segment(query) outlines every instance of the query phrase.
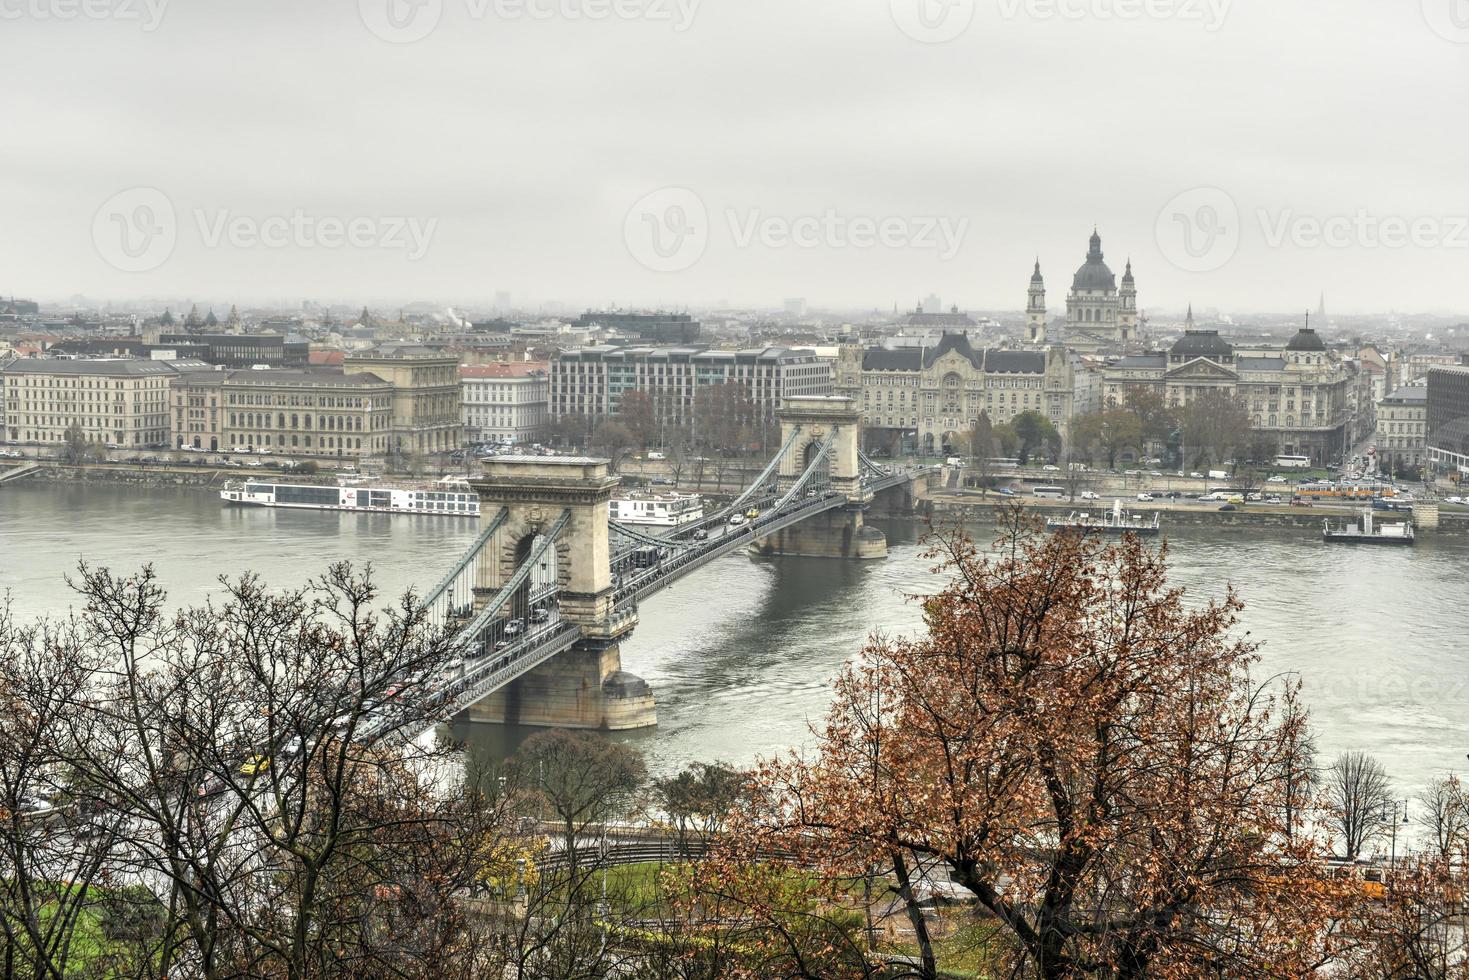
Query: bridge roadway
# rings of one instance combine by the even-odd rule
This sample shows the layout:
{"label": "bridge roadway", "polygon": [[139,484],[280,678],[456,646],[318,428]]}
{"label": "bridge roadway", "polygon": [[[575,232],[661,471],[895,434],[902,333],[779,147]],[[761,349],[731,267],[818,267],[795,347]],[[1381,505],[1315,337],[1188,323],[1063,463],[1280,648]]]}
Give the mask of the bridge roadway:
{"label": "bridge roadway", "polygon": [[[851,505],[845,494],[826,489],[792,501],[782,510],[767,512],[741,525],[732,526],[724,521],[728,507],[713,518],[680,528],[666,540],[674,551],[649,568],[622,574],[614,593],[613,620],[635,614],[638,604],[718,558],[811,517]],[[487,653],[466,665],[462,675],[449,680],[434,696],[451,716],[487,697],[544,662],[571,648],[582,636],[582,628],[553,614],[548,622],[536,625],[497,651],[487,642]],[[863,483],[864,497],[914,480],[915,471],[901,470],[874,476]],[[708,540],[692,542],[684,540],[699,528],[709,531]]]}

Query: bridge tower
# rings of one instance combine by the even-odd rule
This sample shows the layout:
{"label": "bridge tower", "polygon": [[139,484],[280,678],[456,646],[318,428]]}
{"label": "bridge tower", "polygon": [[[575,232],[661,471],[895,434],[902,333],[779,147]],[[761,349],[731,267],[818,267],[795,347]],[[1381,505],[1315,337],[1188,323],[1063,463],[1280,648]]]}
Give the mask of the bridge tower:
{"label": "bridge tower", "polygon": [[553,527],[568,510],[571,517],[554,544],[560,617],[581,627],[582,637],[573,648],[545,662],[473,706],[467,713],[470,721],[568,728],[623,730],[656,725],[656,708],[651,690],[644,680],[621,670],[620,643],[636,627],[636,614],[613,615],[609,530],[609,501],[620,480],[610,475],[608,460],[580,457],[501,457],[484,462],[483,477],[469,482],[479,495],[482,521],[490,524],[504,507],[509,516],[484,546],[476,573],[475,593],[479,607],[498,594],[529,552],[529,542]]}
{"label": "bridge tower", "polygon": [[864,525],[863,516],[871,502],[871,495],[863,490],[860,454],[861,436],[861,413],[853,398],[841,396],[790,397],[777,414],[782,427],[782,445],[799,429],[796,441],[781,463],[780,476],[786,482],[797,480],[805,471],[829,435],[833,439],[826,461],[829,486],[847,496],[848,505],[799,522],[755,543],[755,547],[761,554],[838,558],[875,559],[887,557],[886,539],[881,531]]}

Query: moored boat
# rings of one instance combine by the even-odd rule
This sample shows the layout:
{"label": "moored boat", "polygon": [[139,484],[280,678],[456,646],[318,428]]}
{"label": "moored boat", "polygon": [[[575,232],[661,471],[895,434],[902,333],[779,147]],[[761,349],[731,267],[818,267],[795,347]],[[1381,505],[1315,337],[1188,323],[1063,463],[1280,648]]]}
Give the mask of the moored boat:
{"label": "moored boat", "polygon": [[479,497],[462,479],[449,478],[436,484],[418,487],[370,486],[350,485],[322,486],[249,480],[241,484],[227,485],[219,494],[225,505],[377,513],[470,517],[479,517]]}
{"label": "moored boat", "polygon": [[623,524],[662,527],[678,527],[702,520],[704,515],[703,500],[699,495],[671,493],[666,494],[635,492],[614,497],[609,503],[609,519]]}
{"label": "moored boat", "polygon": [[1045,525],[1049,531],[1075,530],[1085,533],[1116,534],[1131,533],[1146,537],[1157,536],[1160,532],[1160,515],[1156,512],[1152,513],[1150,521],[1146,515],[1132,513],[1126,510],[1120,500],[1115,500],[1111,510],[1099,514],[1082,511],[1074,511],[1064,518],[1048,518]]}
{"label": "moored boat", "polygon": [[1328,543],[1410,546],[1415,545],[1415,531],[1412,522],[1382,522],[1377,520],[1373,509],[1367,508],[1355,522],[1334,527],[1329,520],[1324,521],[1323,540]]}

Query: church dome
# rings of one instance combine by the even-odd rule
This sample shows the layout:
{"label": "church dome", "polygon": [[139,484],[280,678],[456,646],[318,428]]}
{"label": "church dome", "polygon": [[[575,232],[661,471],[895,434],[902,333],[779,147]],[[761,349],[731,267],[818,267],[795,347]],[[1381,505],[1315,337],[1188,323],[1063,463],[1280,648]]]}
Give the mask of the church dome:
{"label": "church dome", "polygon": [[1116,290],[1115,276],[1103,260],[1100,235],[1095,231],[1091,237],[1086,261],[1078,270],[1073,281],[1073,290]]}
{"label": "church dome", "polygon": [[1326,346],[1314,329],[1302,328],[1290,341],[1287,346],[1287,350],[1301,352],[1309,351],[1314,352],[1326,351]]}

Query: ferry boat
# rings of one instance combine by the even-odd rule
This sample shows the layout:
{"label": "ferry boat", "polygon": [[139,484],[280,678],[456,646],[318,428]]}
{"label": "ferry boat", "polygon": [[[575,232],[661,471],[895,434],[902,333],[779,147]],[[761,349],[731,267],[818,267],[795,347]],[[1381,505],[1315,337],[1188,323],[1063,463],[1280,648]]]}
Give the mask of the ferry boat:
{"label": "ferry boat", "polygon": [[1160,532],[1160,515],[1155,511],[1150,520],[1144,515],[1131,513],[1123,508],[1122,503],[1120,499],[1114,501],[1111,511],[1097,514],[1075,510],[1065,518],[1047,518],[1046,525],[1048,531],[1076,530],[1085,533],[1118,534],[1131,533],[1146,537],[1157,536]]}
{"label": "ferry boat", "polygon": [[219,494],[226,505],[380,513],[467,517],[479,517],[479,497],[462,478],[450,477],[428,487],[357,486],[353,485],[325,486],[247,481],[242,484],[228,485]]}
{"label": "ferry boat", "polygon": [[660,527],[677,527],[702,520],[704,513],[702,498],[696,495],[684,494],[628,493],[613,498],[609,503],[609,515],[611,520],[624,524]]}
{"label": "ferry boat", "polygon": [[1323,540],[1328,543],[1411,546],[1415,544],[1415,531],[1412,522],[1378,522],[1372,508],[1364,509],[1361,516],[1353,523],[1340,525],[1334,528],[1329,520],[1324,521]]}

